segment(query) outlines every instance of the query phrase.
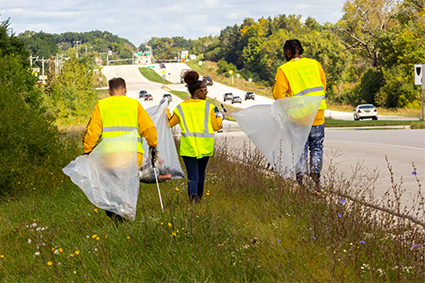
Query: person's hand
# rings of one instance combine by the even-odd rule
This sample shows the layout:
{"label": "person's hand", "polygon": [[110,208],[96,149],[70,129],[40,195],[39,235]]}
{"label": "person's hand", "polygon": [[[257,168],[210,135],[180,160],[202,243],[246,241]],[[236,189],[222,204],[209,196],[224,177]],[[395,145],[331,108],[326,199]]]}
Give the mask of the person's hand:
{"label": "person's hand", "polygon": [[152,161],[152,164],[154,164],[157,160],[159,156],[159,151],[157,147],[149,147],[149,156]]}
{"label": "person's hand", "polygon": [[223,121],[225,119],[225,115],[223,111],[220,111],[216,113],[216,117],[221,117]]}

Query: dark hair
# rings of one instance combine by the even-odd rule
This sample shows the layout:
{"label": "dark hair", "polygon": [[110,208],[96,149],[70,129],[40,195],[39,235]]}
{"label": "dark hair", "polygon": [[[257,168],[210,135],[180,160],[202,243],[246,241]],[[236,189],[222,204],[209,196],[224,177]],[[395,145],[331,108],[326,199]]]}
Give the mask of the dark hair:
{"label": "dark hair", "polygon": [[117,89],[122,88],[126,88],[126,84],[124,79],[120,77],[116,77],[118,78],[113,78],[108,81],[109,88],[112,92]]}
{"label": "dark hair", "polygon": [[301,56],[304,50],[299,40],[297,39],[290,39],[286,41],[284,45],[284,50],[286,49],[291,51],[292,56],[291,60],[297,52],[298,50],[298,54]]}
{"label": "dark hair", "polygon": [[203,82],[199,80],[199,74],[195,71],[193,70],[189,70],[185,72],[182,77],[192,97],[194,95],[195,91],[202,87]]}

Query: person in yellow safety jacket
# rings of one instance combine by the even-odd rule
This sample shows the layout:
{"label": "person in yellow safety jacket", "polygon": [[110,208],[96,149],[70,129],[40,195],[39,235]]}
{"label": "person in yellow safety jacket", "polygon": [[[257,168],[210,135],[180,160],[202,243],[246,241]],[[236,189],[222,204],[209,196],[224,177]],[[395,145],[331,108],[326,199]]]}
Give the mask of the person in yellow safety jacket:
{"label": "person in yellow safety jacket", "polygon": [[325,103],[326,76],[319,62],[313,59],[303,58],[301,56],[304,50],[299,40],[295,39],[290,39],[285,42],[284,47],[284,54],[285,58],[288,62],[278,68],[273,88],[273,95],[275,100],[292,96],[323,96],[323,98],[316,115],[301,157],[295,168],[297,181],[303,185],[304,176],[308,175],[308,168],[307,164],[308,150],[310,150],[310,176],[318,188],[320,181],[320,177],[323,161],[323,152],[324,130],[326,102]]}
{"label": "person in yellow safety jacket", "polygon": [[197,202],[202,198],[204,187],[205,173],[209,158],[213,155],[214,143],[214,131],[219,131],[222,127],[222,122],[224,118],[224,112],[218,112],[216,117],[214,110],[215,106],[205,100],[208,92],[205,83],[199,80],[199,74],[195,71],[191,70],[184,73],[183,79],[191,95],[191,98],[179,104],[173,111],[173,117],[168,111],[169,117],[169,124],[172,128],[179,123],[181,130],[181,134],[180,153],[185,165],[188,177],[188,192],[189,200]]}
{"label": "person in yellow safety jacket", "polygon": [[[109,88],[109,92],[110,96],[99,101],[95,107],[90,119],[87,125],[85,134],[83,139],[84,155],[90,154],[100,137],[102,138],[115,137],[138,129],[137,157],[139,169],[141,167],[143,159],[143,152],[141,135],[145,138],[149,146],[149,153],[152,160],[157,160],[159,152],[157,148],[158,143],[157,138],[157,131],[151,118],[140,103],[135,99],[126,96],[127,90],[125,80],[119,77],[108,80]],[[113,219],[123,220],[121,216],[106,210],[106,214]]]}

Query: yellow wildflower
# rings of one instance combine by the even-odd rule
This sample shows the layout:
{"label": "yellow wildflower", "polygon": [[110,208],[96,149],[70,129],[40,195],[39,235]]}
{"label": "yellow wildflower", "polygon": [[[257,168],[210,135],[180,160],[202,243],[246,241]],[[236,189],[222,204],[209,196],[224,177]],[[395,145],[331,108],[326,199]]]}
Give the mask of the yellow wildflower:
{"label": "yellow wildflower", "polygon": [[179,191],[179,188],[176,187],[175,190],[178,191]]}
{"label": "yellow wildflower", "polygon": [[97,208],[96,209],[95,207],[94,212],[97,212]]}
{"label": "yellow wildflower", "polygon": [[163,222],[161,222],[161,225],[163,225]]}
{"label": "yellow wildflower", "polygon": [[97,234],[95,234],[91,236],[93,237],[91,238],[96,238],[97,236]]}
{"label": "yellow wildflower", "polygon": [[127,239],[130,239],[130,236],[127,236]]}
{"label": "yellow wildflower", "polygon": [[53,263],[51,261],[48,261],[47,263],[50,267]]}
{"label": "yellow wildflower", "polygon": [[101,238],[97,237],[96,236],[96,240],[99,240]]}
{"label": "yellow wildflower", "polygon": [[208,192],[205,194],[208,196],[211,194]]}
{"label": "yellow wildflower", "polygon": [[70,256],[73,257],[74,257],[74,254],[71,253]]}
{"label": "yellow wildflower", "polygon": [[2,253],[2,255],[0,255],[0,258],[4,258],[5,257]]}
{"label": "yellow wildflower", "polygon": [[51,251],[54,251],[56,249],[52,248],[51,247]]}
{"label": "yellow wildflower", "polygon": [[108,236],[108,234],[106,234],[105,237],[106,239]]}
{"label": "yellow wildflower", "polygon": [[77,250],[75,252],[76,255],[79,255],[80,252]]}
{"label": "yellow wildflower", "polygon": [[63,249],[61,248],[59,248],[59,252],[63,252]]}
{"label": "yellow wildflower", "polygon": [[168,226],[171,227],[173,225],[170,223],[168,223]]}
{"label": "yellow wildflower", "polygon": [[176,236],[176,233],[174,232],[172,232],[172,236]]}

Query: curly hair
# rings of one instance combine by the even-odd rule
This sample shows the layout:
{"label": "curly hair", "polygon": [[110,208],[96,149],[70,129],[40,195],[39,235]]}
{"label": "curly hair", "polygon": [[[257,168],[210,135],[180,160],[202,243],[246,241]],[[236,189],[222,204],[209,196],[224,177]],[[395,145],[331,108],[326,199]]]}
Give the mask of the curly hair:
{"label": "curly hair", "polygon": [[290,59],[292,59],[297,52],[298,50],[298,54],[301,56],[304,50],[299,40],[297,39],[290,39],[286,41],[284,45],[284,50],[288,50],[291,52],[292,56]]}
{"label": "curly hair", "polygon": [[182,77],[192,97],[194,95],[195,91],[202,87],[202,86],[204,83],[203,82],[199,80],[199,75],[196,71],[192,70],[189,70],[185,72]]}

